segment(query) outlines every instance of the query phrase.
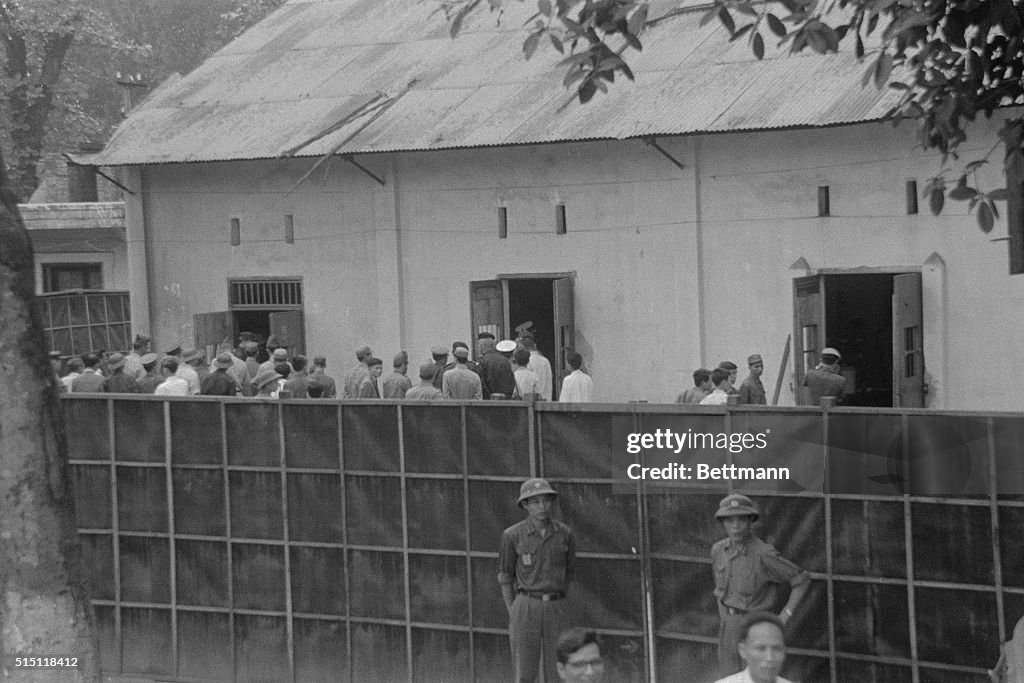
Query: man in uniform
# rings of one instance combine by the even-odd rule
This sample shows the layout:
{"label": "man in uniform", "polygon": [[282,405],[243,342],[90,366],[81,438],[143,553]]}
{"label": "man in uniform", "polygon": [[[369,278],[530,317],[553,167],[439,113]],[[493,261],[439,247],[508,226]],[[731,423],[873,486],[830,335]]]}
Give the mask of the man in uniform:
{"label": "man in uniform", "polygon": [[556,651],[557,657],[557,667],[559,678],[567,683],[599,683],[604,680],[605,670],[600,641],[595,631],[577,627],[563,632],[559,638]]}
{"label": "man in uniform", "polygon": [[784,623],[776,615],[765,612],[755,612],[745,617],[741,623],[738,650],[740,657],[747,666],[744,670],[721,679],[715,683],[793,683],[779,675],[785,659]]}
{"label": "man in uniform", "polygon": [[468,348],[456,347],[454,351],[456,362],[455,368],[447,369],[442,376],[442,394],[445,399],[468,400],[482,400],[482,384],[478,374],[468,369],[467,362],[469,353]]}
{"label": "man in uniform", "polygon": [[536,680],[542,667],[546,681],[554,681],[558,678],[556,644],[565,622],[564,598],[575,573],[575,537],[567,525],[550,517],[557,494],[544,479],[530,478],[522,484],[517,504],[527,512],[527,518],[503,531],[500,543],[498,581],[510,618],[510,642],[516,683],[530,683]]}
{"label": "man in uniform", "polygon": [[718,656],[721,677],[727,676],[742,670],[738,649],[743,619],[750,612],[776,610],[777,588],[787,583],[791,588],[788,600],[779,615],[783,624],[788,621],[810,586],[808,573],[782,556],[776,549],[753,534],[752,526],[759,517],[758,509],[748,497],[738,494],[732,494],[722,499],[715,516],[723,525],[728,537],[715,543],[711,550],[716,598],[720,617]]}
{"label": "man in uniform", "polygon": [[400,351],[393,359],[393,370],[388,376],[384,377],[381,383],[382,385],[383,398],[391,399],[393,398],[398,399],[405,398],[407,392],[412,386],[412,380],[407,376],[408,366],[408,354],[404,351]]}
{"label": "man in uniform", "polygon": [[846,380],[840,373],[840,367],[839,362],[841,358],[839,351],[834,348],[828,347],[821,352],[821,361],[816,367],[805,374],[802,384],[807,387],[806,396],[806,405],[819,406],[821,397],[835,397],[837,403],[842,399],[845,393]]}
{"label": "man in uniform", "polygon": [[491,399],[494,394],[501,394],[503,399],[510,399],[514,392],[516,387],[512,366],[509,360],[496,350],[495,342],[493,337],[481,337],[478,342],[479,360],[483,375],[484,399]]}
{"label": "man in uniform", "polygon": [[435,366],[433,362],[428,362],[420,366],[419,371],[420,383],[414,386],[407,391],[405,398],[411,400],[434,400],[442,398],[442,392],[433,386],[432,380],[434,375]]}
{"label": "man in uniform", "polygon": [[739,404],[766,405],[766,395],[764,387],[760,379],[764,369],[763,358],[758,354],[752,354],[747,360],[750,374],[745,379],[742,383],[739,389]]}

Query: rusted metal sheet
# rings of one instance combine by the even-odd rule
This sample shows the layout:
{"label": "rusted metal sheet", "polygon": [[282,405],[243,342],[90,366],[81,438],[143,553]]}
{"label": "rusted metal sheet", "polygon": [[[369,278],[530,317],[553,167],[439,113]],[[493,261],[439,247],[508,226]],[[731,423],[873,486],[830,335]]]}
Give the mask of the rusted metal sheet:
{"label": "rusted metal sheet", "polygon": [[[179,81],[159,90],[133,112],[92,164],[113,166],[156,163],[271,158],[287,153],[303,156],[494,146],[591,139],[624,139],[648,136],[837,125],[880,119],[896,101],[896,93],[860,85],[865,67],[850,54],[788,56],[772,44],[764,61],[756,61],[744,39],[731,44],[716,20],[700,27],[700,8],[655,26],[644,35],[644,50],[629,57],[637,81],[619,82],[584,107],[560,84],[564,69],[555,65],[561,57],[546,43],[530,61],[521,52],[532,3],[514,3],[500,16],[481,8],[467,19],[461,37],[451,40],[445,18],[436,3],[401,0],[293,0]],[[656,0],[650,16],[660,16],[679,4],[671,0]]]}

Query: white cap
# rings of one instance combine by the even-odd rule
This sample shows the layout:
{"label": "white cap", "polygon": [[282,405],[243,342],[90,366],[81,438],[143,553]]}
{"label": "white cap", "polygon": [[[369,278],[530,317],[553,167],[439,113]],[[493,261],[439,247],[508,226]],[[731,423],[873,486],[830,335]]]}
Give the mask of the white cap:
{"label": "white cap", "polygon": [[504,340],[496,344],[496,351],[504,353],[515,351],[516,347],[516,342],[511,340]]}
{"label": "white cap", "polygon": [[821,356],[830,355],[834,356],[838,359],[841,359],[841,355],[837,349],[830,347],[825,347],[821,352]]}

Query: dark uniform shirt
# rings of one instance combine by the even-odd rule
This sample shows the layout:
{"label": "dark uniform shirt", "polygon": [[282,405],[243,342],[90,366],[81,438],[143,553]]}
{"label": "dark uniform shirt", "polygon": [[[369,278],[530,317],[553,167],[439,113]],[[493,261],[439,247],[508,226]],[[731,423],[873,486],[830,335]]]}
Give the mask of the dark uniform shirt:
{"label": "dark uniform shirt", "polygon": [[723,605],[747,612],[764,610],[773,611],[776,607],[778,584],[799,585],[810,579],[807,573],[791,561],[785,558],[771,545],[754,536],[746,543],[736,544],[727,538],[716,542],[711,549],[715,584],[714,595]]}
{"label": "dark uniform shirt", "polygon": [[575,538],[570,528],[560,521],[551,520],[544,537],[529,519],[525,519],[503,531],[499,549],[499,567],[498,582],[504,584],[512,584],[515,590],[552,592],[565,591],[575,575]]}
{"label": "dark uniform shirt", "polygon": [[483,375],[483,384],[484,398],[489,399],[491,393],[502,393],[507,398],[511,398],[515,390],[516,385],[510,361],[499,353],[495,351],[489,351],[480,358],[480,364]]}
{"label": "dark uniform shirt", "polygon": [[838,401],[842,399],[845,393],[846,380],[844,376],[830,370],[825,366],[820,366],[807,372],[803,380],[803,386],[807,387],[807,397],[808,405],[818,406],[822,397],[827,396],[835,396]]}
{"label": "dark uniform shirt", "polygon": [[739,404],[766,405],[766,395],[764,387],[760,379],[749,375],[742,383],[739,389]]}
{"label": "dark uniform shirt", "polygon": [[107,380],[103,390],[107,392],[116,393],[138,393],[139,389],[135,380],[127,375],[123,371],[119,371],[112,374]]}
{"label": "dark uniform shirt", "polygon": [[234,378],[228,374],[226,370],[218,370],[215,372],[207,375],[201,382],[201,389],[200,393],[203,395],[236,396],[237,385]]}

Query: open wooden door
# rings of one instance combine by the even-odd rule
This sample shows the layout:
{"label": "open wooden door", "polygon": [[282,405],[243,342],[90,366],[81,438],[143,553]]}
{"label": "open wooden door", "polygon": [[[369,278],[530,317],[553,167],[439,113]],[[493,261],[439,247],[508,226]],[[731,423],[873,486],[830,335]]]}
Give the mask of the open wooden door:
{"label": "open wooden door", "polygon": [[493,334],[498,341],[506,338],[505,307],[503,282],[499,280],[470,282],[471,312],[471,320],[472,330],[470,343],[474,346],[473,350],[474,358],[477,352],[475,347],[478,334],[485,332]]}
{"label": "open wooden door", "polygon": [[211,360],[215,357],[220,343],[226,339],[234,343],[233,317],[231,311],[215,312],[194,314],[193,323],[195,334],[195,348],[206,352],[207,359]]}
{"label": "open wooden door", "polygon": [[892,312],[893,326],[893,404],[896,407],[924,407],[924,374],[922,300],[921,277],[920,273],[908,273],[895,276],[893,280]]}
{"label": "open wooden door", "polygon": [[298,310],[269,313],[269,322],[270,334],[276,336],[279,347],[287,348],[290,356],[294,355],[305,354],[304,337],[304,327],[303,312]]}
{"label": "open wooden door", "polygon": [[553,307],[555,338],[554,379],[556,400],[561,384],[561,379],[565,377],[568,372],[566,361],[566,352],[574,350],[575,344],[573,286],[573,278],[558,278],[553,281]]}
{"label": "open wooden door", "polygon": [[818,363],[820,349],[825,347],[826,334],[824,309],[825,295],[825,280],[819,275],[794,279],[794,336],[795,393],[798,405],[810,405],[806,389],[803,385],[803,379],[807,371],[814,368]]}

